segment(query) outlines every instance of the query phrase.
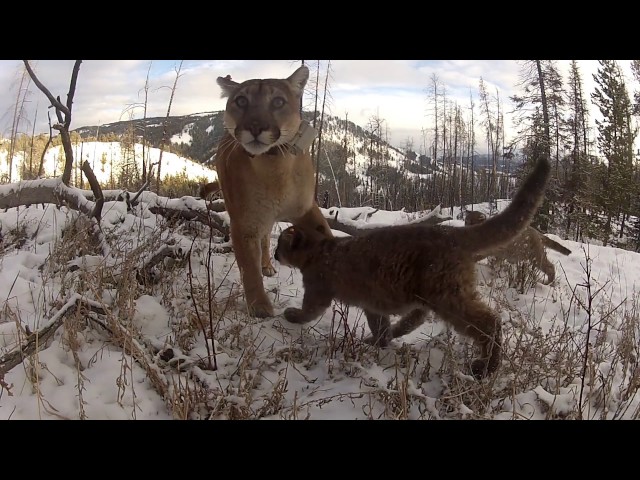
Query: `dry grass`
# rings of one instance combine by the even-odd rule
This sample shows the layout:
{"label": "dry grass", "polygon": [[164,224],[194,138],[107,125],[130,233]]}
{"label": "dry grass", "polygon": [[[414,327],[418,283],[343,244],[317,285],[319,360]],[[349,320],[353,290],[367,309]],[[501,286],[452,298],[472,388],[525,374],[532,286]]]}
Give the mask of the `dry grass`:
{"label": "dry grass", "polygon": [[[337,302],[317,323],[295,327],[279,317],[263,320],[248,318],[242,311],[242,292],[232,255],[214,253],[207,228],[192,225],[146,227],[141,223],[126,235],[115,228],[104,235],[111,248],[105,258],[88,222],[80,219],[70,223],[41,270],[47,293],[40,296],[44,311],[51,312],[73,291],[99,302],[106,313],[102,315],[79,310],[57,331],[55,345],[65,350],[75,371],[76,418],[90,418],[87,412],[87,372],[100,361],[97,353],[87,358],[88,346],[107,345],[120,349],[120,370],[113,380],[117,400],[130,419],[138,418],[141,407],[133,366],[141,367],[174,419],[254,419],[359,418],[382,419],[516,419],[639,418],[640,404],[635,398],[640,385],[640,320],[638,295],[617,306],[607,299],[614,282],[597,287],[586,270],[584,282],[564,288],[552,285],[547,298],[533,298],[522,306],[517,300],[529,292],[538,275],[524,265],[492,275],[490,265],[479,266],[481,291],[503,316],[504,356],[498,373],[478,383],[468,372],[474,354],[472,344],[436,320],[386,349],[377,349],[363,342],[369,331],[359,310]],[[167,332],[160,337],[147,334],[136,320],[136,302],[145,294],[158,300],[167,313]],[[34,393],[39,398],[43,416],[60,416],[40,385],[44,375],[56,376],[39,358],[38,351],[22,363]],[[185,252],[154,266],[154,282],[141,282],[136,272],[159,248],[172,242]],[[28,334],[17,312],[5,304],[0,321],[15,323],[22,335]],[[24,231],[9,244],[4,243],[4,249],[29,248],[29,238]],[[283,286],[294,281],[282,278],[274,296],[277,304],[290,300]],[[552,319],[544,311],[549,302],[561,304],[562,315]],[[575,319],[589,318],[587,326]]]}

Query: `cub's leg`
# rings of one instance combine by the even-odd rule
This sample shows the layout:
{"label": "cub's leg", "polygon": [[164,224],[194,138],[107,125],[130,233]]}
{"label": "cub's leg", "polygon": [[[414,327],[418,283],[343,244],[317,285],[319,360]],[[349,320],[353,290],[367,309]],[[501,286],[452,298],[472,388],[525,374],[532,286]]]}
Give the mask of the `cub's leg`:
{"label": "cub's leg", "polygon": [[378,314],[367,310],[363,310],[367,319],[369,327],[372,333],[371,337],[367,337],[364,341],[375,346],[383,347],[387,346],[392,337],[392,331],[389,316]]}
{"label": "cub's leg", "polygon": [[244,287],[247,306],[250,315],[262,318],[274,315],[273,307],[265,291],[262,278],[261,255],[261,242],[263,237],[256,234],[246,233],[235,227],[232,221],[231,226],[231,235],[233,239],[233,246],[236,259],[240,271],[242,282]]}
{"label": "cub's leg", "polygon": [[547,276],[547,281],[542,283],[547,285],[551,284],[555,278],[555,269],[554,265],[550,262],[545,253],[544,252],[539,260],[538,265],[539,269]]}
{"label": "cub's leg", "polygon": [[294,225],[302,230],[314,240],[321,240],[325,238],[333,238],[333,235],[327,221],[320,210],[316,203],[314,203],[311,209],[307,211],[304,215],[292,222]]}
{"label": "cub's leg", "polygon": [[316,285],[314,286],[305,284],[304,287],[305,290],[303,300],[302,309],[296,308],[289,308],[285,309],[284,314],[285,318],[290,322],[299,324],[303,323],[307,323],[318,318],[330,305],[333,297],[330,291],[323,285]]}
{"label": "cub's leg", "polygon": [[499,316],[485,304],[473,295],[471,297],[462,295],[448,296],[443,303],[433,305],[434,312],[453,326],[457,331],[474,339],[481,351],[481,356],[472,362],[471,369],[474,376],[479,379],[495,371],[500,364],[501,356],[501,322]]}
{"label": "cub's leg", "polygon": [[424,323],[427,312],[422,309],[415,309],[405,315],[392,326],[392,337],[395,338],[405,335],[413,331]]}
{"label": "cub's leg", "polygon": [[262,274],[269,277],[273,276],[276,272],[270,260],[271,256],[270,247],[270,235],[269,233],[261,238],[261,258]]}

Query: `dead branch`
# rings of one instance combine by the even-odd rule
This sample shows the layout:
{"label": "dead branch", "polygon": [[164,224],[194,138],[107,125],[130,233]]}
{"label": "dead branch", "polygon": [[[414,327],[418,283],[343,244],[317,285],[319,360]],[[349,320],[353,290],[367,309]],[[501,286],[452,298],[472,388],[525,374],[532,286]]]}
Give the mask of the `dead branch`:
{"label": "dead branch", "polygon": [[4,378],[5,374],[21,363],[28,357],[46,347],[47,342],[64,322],[68,318],[79,309],[84,316],[91,312],[108,318],[107,326],[99,322],[111,335],[112,340],[136,361],[146,372],[153,386],[164,399],[170,409],[171,407],[171,399],[169,393],[169,385],[161,369],[145,351],[145,347],[138,342],[133,332],[129,331],[119,323],[117,317],[108,315],[99,303],[86,298],[76,292],[49,321],[44,327],[37,331],[29,334],[26,340],[18,347],[0,358],[0,384],[6,385]]}
{"label": "dead branch", "polygon": [[83,195],[82,190],[65,185],[60,177],[51,179],[42,179],[22,181],[17,183],[5,185],[0,193],[0,209],[12,208],[24,205],[28,206],[32,204],[51,203],[58,205],[65,205],[74,210],[79,211],[90,217],[95,207],[95,203],[89,200]]}
{"label": "dead branch", "polygon": [[49,321],[44,327],[37,331],[29,334],[26,339],[19,347],[8,353],[0,358],[0,379],[13,368],[23,362],[25,358],[42,349],[46,344],[48,340],[64,322],[66,318],[76,312],[78,308],[83,309],[81,313],[87,315],[89,311],[104,315],[105,313],[100,304],[94,301],[87,299],[76,293],[72,295],[68,301],[63,306]]}
{"label": "dead branch", "polygon": [[131,201],[131,205],[135,205],[138,199],[143,192],[147,190],[150,184],[151,180],[147,179],[145,182],[135,195]]}
{"label": "dead branch", "polygon": [[[344,220],[338,218],[340,210],[336,210],[334,216],[330,213],[324,215],[331,229],[342,231],[352,236],[360,236],[374,229],[388,226],[388,224],[378,223],[366,223],[357,220],[362,214],[361,212],[355,215],[354,219],[345,218]],[[448,216],[444,216],[440,214],[440,209],[436,208],[427,214],[412,221],[408,222],[409,224],[436,225],[452,218]],[[369,218],[376,210],[365,214],[365,218]]]}
{"label": "dead branch", "polygon": [[91,214],[91,217],[95,217],[99,224],[101,217],[101,213],[104,202],[104,199],[101,188],[94,173],[89,164],[88,161],[85,160],[82,165],[82,170],[86,177],[88,181],[95,199],[96,199],[94,208]]}
{"label": "dead branch", "polygon": [[159,196],[160,193],[161,179],[161,174],[162,158],[165,146],[168,140],[168,125],[171,109],[172,104],[176,90],[178,79],[182,76],[180,72],[182,67],[183,61],[180,61],[180,65],[176,70],[176,76],[172,87],[167,110],[167,114],[163,126],[163,132],[160,145],[160,153],[158,161],[158,165],[156,185],[156,192]]}
{"label": "dead branch", "polygon": [[148,260],[139,268],[136,274],[136,278],[140,284],[145,285],[156,284],[161,278],[160,276],[153,274],[153,268],[166,258],[171,258],[175,259],[184,257],[184,253],[181,247],[177,247],[173,245],[164,245]]}
{"label": "dead branch", "polygon": [[443,215],[441,213],[441,209],[440,205],[438,205],[426,215],[420,217],[409,222],[410,224],[414,224],[435,225],[453,219],[451,216]]}
{"label": "dead branch", "polygon": [[[93,191],[83,190],[65,185],[60,178],[28,180],[2,186],[0,193],[0,209],[14,208],[19,206],[51,203],[57,205],[65,205],[69,208],[83,213],[91,218],[98,214],[97,218],[99,222],[101,209],[100,200],[117,201],[127,200],[128,192],[121,190],[112,190],[102,191],[97,182],[92,186]],[[224,210],[224,201],[205,203],[201,200],[196,200],[191,197],[184,197],[180,199],[170,199],[163,197],[159,197],[150,192],[145,192],[149,197],[142,196],[138,201],[149,205],[149,209],[152,213],[157,214],[169,219],[196,220],[219,231],[227,239],[229,234],[229,227],[225,220],[216,213]],[[95,178],[90,169],[86,170],[84,163],[83,170],[91,185]]]}
{"label": "dead branch", "polygon": [[214,212],[203,212],[202,210],[188,209],[181,209],[157,206],[152,206],[148,208],[152,213],[161,215],[166,218],[169,219],[195,220],[218,230],[225,238],[229,236],[230,232],[229,227],[223,219]]}
{"label": "dead branch", "polygon": [[44,159],[50,145],[51,145],[53,137],[53,131],[51,121],[50,112],[47,112],[48,120],[49,131],[49,135],[41,155],[40,162],[38,170],[38,178],[42,177],[44,173]]}
{"label": "dead branch", "polygon": [[77,82],[78,73],[82,60],[76,60],[72,74],[66,105],[62,104],[59,98],[54,96],[37,77],[27,60],[23,60],[25,67],[31,78],[36,85],[47,97],[55,109],[59,124],[53,125],[53,128],[59,130],[63,147],[65,154],[65,165],[62,177],[62,180],[65,185],[69,185],[70,181],[73,162],[73,154],[69,130],[71,122],[71,114],[73,99]]}
{"label": "dead branch", "polygon": [[169,394],[169,384],[163,372],[153,359],[147,353],[144,346],[135,337],[135,333],[128,330],[119,322],[117,317],[110,315],[108,324],[113,333],[111,339],[128,354],[132,356],[137,363],[144,369],[154,388],[165,401],[171,411],[171,398]]}

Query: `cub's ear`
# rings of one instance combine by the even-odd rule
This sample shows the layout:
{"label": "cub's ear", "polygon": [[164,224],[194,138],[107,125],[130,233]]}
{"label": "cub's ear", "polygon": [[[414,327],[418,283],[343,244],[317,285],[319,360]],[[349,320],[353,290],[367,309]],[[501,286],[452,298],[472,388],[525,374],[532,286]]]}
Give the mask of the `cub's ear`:
{"label": "cub's ear", "polygon": [[287,79],[297,94],[301,95],[309,77],[309,69],[304,65],[302,65]]}
{"label": "cub's ear", "polygon": [[296,250],[304,245],[305,236],[302,231],[296,228],[291,227],[291,237],[290,246],[292,250]]}
{"label": "cub's ear", "polygon": [[225,77],[217,77],[217,83],[221,88],[222,90],[221,94],[221,98],[230,97],[240,84],[232,80],[230,74]]}

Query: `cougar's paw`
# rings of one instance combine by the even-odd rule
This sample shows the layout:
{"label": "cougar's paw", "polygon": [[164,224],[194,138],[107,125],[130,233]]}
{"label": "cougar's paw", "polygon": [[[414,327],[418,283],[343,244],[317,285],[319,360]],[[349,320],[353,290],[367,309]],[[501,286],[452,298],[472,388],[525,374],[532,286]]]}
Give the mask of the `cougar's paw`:
{"label": "cougar's paw", "polygon": [[269,266],[263,266],[262,268],[262,272],[263,276],[269,277],[274,276],[276,272],[275,268],[271,265],[267,265]]}
{"label": "cougar's paw", "polygon": [[272,317],[274,314],[273,306],[269,303],[256,303],[258,302],[252,304],[249,308],[249,315],[260,318]]}
{"label": "cougar's paw", "polygon": [[308,320],[305,316],[302,310],[298,308],[285,308],[284,315],[285,319],[292,323],[297,323],[299,324],[308,322]]}

